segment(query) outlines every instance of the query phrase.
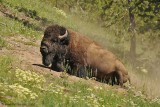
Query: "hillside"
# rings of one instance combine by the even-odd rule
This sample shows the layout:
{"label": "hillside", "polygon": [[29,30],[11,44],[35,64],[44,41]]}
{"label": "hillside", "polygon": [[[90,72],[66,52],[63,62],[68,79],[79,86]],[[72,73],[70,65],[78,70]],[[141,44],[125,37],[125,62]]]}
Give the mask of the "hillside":
{"label": "hillside", "polygon": [[[42,38],[44,29],[49,25],[54,24],[58,24],[63,25],[67,27],[88,35],[91,38],[99,42],[103,45],[106,44],[105,38],[107,37],[112,38],[107,35],[103,36],[107,33],[102,29],[98,29],[91,24],[82,22],[78,19],[68,15],[63,11],[51,5],[45,3],[40,0],[33,0],[35,1],[27,0],[23,1],[19,0],[12,0],[8,1],[2,0],[0,2],[0,106],[4,107],[8,106],[17,107],[56,107],[98,107],[133,107],[137,106],[142,107],[156,107],[160,106],[160,99],[156,96],[157,97],[152,97],[145,93],[147,92],[146,86],[141,86],[145,88],[135,88],[139,81],[140,86],[139,77],[134,73],[130,71],[130,75],[132,76],[133,84],[132,86],[125,84],[127,88],[121,88],[118,86],[111,86],[104,83],[101,83],[91,79],[84,79],[69,75],[64,72],[58,72],[54,71],[49,68],[42,65],[41,56],[39,49],[41,38]],[[83,27],[86,24],[87,29]],[[79,21],[79,25],[75,24]],[[101,37],[97,37],[98,33]],[[135,81],[134,78],[138,78]],[[106,45],[110,44],[111,41]]]}

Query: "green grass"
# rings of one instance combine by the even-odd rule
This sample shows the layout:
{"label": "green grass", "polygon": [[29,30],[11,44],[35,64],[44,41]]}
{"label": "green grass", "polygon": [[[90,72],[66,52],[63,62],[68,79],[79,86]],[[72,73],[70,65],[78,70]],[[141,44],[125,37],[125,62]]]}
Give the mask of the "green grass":
{"label": "green grass", "polygon": [[61,107],[65,106],[66,107],[106,107],[104,106],[115,107],[119,106],[128,107],[132,107],[136,106],[145,107],[156,107],[160,106],[160,103],[158,99],[153,99],[151,100],[146,97],[140,92],[136,95],[133,89],[129,89],[129,91],[124,93],[115,91],[113,87],[109,87],[107,88],[103,86],[105,85],[91,85],[89,81],[81,79],[77,81],[71,81],[66,74],[62,74],[66,77],[64,78],[53,78],[51,75],[47,74],[43,75],[39,73],[37,73],[33,71],[28,71],[22,70],[18,68],[12,67],[12,64],[15,63],[11,56],[5,56],[0,56],[0,97],[0,101],[6,105],[10,107],[25,106],[31,106],[42,107],[40,106],[50,107],[54,106]]}
{"label": "green grass", "polygon": [[40,36],[41,34],[40,32],[36,31],[35,31],[30,28],[25,27],[22,23],[17,21],[13,19],[11,19],[7,17],[0,17],[0,22],[4,24],[1,24],[0,26],[0,30],[2,37],[5,36],[12,36],[19,35],[23,35],[27,37],[28,36],[34,38],[36,38]]}
{"label": "green grass", "polygon": [[[3,55],[3,56],[0,56],[0,71],[1,73],[4,73],[3,77],[5,76],[5,73],[7,73],[11,69],[12,66],[11,65],[13,60],[11,56],[8,56],[8,55]],[[2,75],[1,76],[2,76]]]}
{"label": "green grass", "polygon": [[[53,23],[59,23],[59,24],[64,22],[67,16],[66,16],[64,12],[59,10],[59,9],[54,7],[48,3],[47,6],[45,2],[41,2],[40,0],[34,0],[36,1],[28,0],[24,1],[18,0],[14,1],[16,0],[11,0],[9,1],[3,1],[4,4],[10,7],[14,8],[18,7],[19,8],[23,8],[28,10],[35,11],[37,16],[41,17],[42,18],[47,18],[47,21],[49,21]],[[43,7],[43,11],[41,10]],[[23,10],[22,12],[24,12]]]}
{"label": "green grass", "polygon": [[[142,94],[134,95],[133,91],[130,88],[129,92],[124,94],[113,90],[115,88],[107,88],[103,86],[105,85],[94,86],[89,84],[91,83],[86,80],[84,80],[72,81],[66,77],[67,78],[54,78],[51,76],[47,74],[48,75],[42,75],[42,74],[31,71],[27,71],[19,69],[20,68],[12,69],[10,67],[12,63],[14,63],[9,56],[2,56],[0,62],[1,65],[0,74],[1,79],[0,84],[0,88],[1,102],[7,105],[8,106],[16,107],[20,105],[23,106],[34,106],[39,107],[43,106],[46,107],[50,107],[54,106],[61,107],[65,106],[66,107],[106,107],[104,106],[115,107],[119,106],[128,107],[132,107],[136,106],[145,107],[156,107],[160,106],[159,102],[155,100],[150,100],[143,96]],[[8,78],[4,77],[7,76]]]}
{"label": "green grass", "polygon": [[7,43],[5,42],[6,41],[1,38],[3,37],[0,37],[0,48],[7,47]]}
{"label": "green grass", "polygon": [[86,80],[71,81],[67,76],[64,78],[54,78],[48,74],[43,75],[32,71],[28,71],[22,70],[18,68],[13,68],[12,65],[14,61],[11,56],[5,56],[7,55],[3,56],[0,56],[0,97],[0,101],[8,106],[16,107],[20,105],[23,106],[34,106],[39,107],[43,106],[48,107],[54,106],[61,107],[63,106],[68,107],[102,107],[106,106],[113,107],[121,106],[126,107],[132,107],[136,106],[145,107],[156,107],[160,106],[160,103],[158,99],[150,100],[145,97],[141,94],[134,95],[133,90],[131,89],[126,93],[124,94],[113,90],[114,88],[115,87],[110,88],[107,88],[102,85],[96,86],[90,85],[90,82]]}

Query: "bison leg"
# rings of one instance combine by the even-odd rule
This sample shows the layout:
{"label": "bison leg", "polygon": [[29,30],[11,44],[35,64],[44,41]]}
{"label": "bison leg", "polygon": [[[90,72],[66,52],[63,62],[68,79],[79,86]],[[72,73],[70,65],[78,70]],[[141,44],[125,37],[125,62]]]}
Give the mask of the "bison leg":
{"label": "bison leg", "polygon": [[75,76],[83,78],[87,77],[87,73],[88,75],[86,67],[84,66],[79,65],[75,67],[72,69],[72,75],[76,75]]}
{"label": "bison leg", "polygon": [[[116,84],[116,78],[118,81],[117,77],[117,76],[115,72],[111,75],[112,87],[115,83]],[[117,80],[118,85],[119,83],[118,82]]]}
{"label": "bison leg", "polygon": [[111,84],[112,86],[116,84],[117,85],[119,85],[119,76],[115,70],[114,73],[113,71],[110,75],[109,73],[109,78],[107,78],[107,82],[109,83],[110,78],[111,80]]}
{"label": "bison leg", "polygon": [[122,88],[123,84],[123,76],[121,71],[117,71],[114,73],[117,73],[117,82]]}
{"label": "bison leg", "polygon": [[64,66],[62,62],[58,62],[55,60],[53,60],[51,68],[52,70],[60,72],[60,71],[64,71]]}
{"label": "bison leg", "polygon": [[77,71],[77,76],[83,78],[87,77],[87,71],[85,66],[81,66]]}
{"label": "bison leg", "polygon": [[95,75],[95,71],[91,69],[91,67],[81,65],[77,65],[77,66],[72,67],[71,71],[73,71],[69,73],[72,75],[74,75],[78,77],[84,78],[89,77],[90,78],[94,76]]}

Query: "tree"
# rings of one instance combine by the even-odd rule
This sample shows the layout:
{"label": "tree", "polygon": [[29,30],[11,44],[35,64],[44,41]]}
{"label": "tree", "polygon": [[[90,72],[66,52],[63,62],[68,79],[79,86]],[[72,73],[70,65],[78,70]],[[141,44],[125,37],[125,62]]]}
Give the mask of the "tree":
{"label": "tree", "polygon": [[[134,14],[132,12],[133,7],[129,7],[128,11],[129,11],[130,25],[130,31],[132,32],[130,40],[131,40],[130,43],[131,41],[130,48],[130,55],[132,64],[134,64],[136,56],[136,36],[135,23]],[[131,1],[132,3],[132,0],[128,0],[129,5],[130,3]]]}

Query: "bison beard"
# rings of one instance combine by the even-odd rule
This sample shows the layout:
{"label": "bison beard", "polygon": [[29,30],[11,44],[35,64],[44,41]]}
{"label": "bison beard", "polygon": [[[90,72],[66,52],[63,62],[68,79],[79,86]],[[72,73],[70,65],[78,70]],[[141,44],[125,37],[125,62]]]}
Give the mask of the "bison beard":
{"label": "bison beard", "polygon": [[[71,73],[77,71],[77,74],[82,73],[85,77],[86,73],[84,69],[88,67],[92,68],[93,74],[99,79],[104,79],[108,82],[108,78],[112,77],[112,82],[115,82],[113,78],[117,77],[118,82],[117,83],[122,86],[124,82],[125,82],[130,79],[129,78],[128,73],[123,64],[116,58],[114,54],[107,50],[103,49],[100,45],[88,38],[76,32],[58,25],[54,25],[47,27],[44,33],[44,36],[42,40],[40,49],[41,51],[43,64],[47,66],[52,63],[52,69],[58,71],[63,71],[64,69],[64,65],[67,63],[70,67],[70,68],[67,73],[73,74]],[[45,49],[42,48],[45,47]],[[66,62],[63,61],[65,60]]]}

